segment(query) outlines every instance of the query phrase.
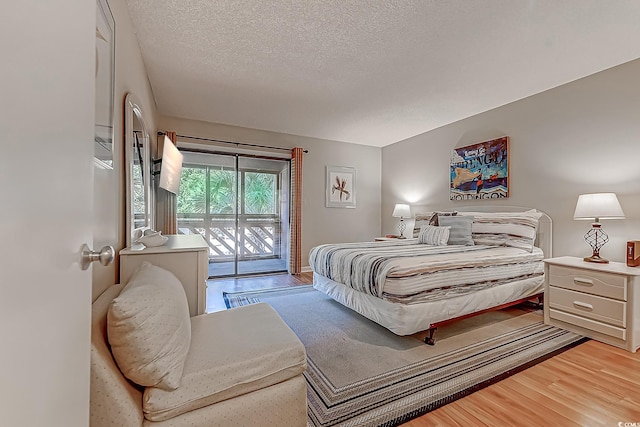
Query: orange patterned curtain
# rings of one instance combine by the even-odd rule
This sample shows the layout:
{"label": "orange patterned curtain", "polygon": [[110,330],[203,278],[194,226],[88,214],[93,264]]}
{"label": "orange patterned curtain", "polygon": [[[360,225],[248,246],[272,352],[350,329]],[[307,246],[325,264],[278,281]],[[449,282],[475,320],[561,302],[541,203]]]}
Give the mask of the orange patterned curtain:
{"label": "orange patterned curtain", "polygon": [[[161,222],[161,230],[163,235],[177,234],[177,202],[176,195],[170,192],[158,187],[158,209]],[[177,146],[176,132],[166,131],[165,135],[170,139],[173,144]],[[163,143],[164,141],[164,136],[161,136]],[[161,147],[159,147],[159,151],[162,152]]]}
{"label": "orange patterned curtain", "polygon": [[291,199],[290,240],[290,251],[289,274],[300,274],[302,267],[302,248],[301,244],[302,238],[302,176],[303,154],[303,149],[297,147],[292,149],[292,172]]}

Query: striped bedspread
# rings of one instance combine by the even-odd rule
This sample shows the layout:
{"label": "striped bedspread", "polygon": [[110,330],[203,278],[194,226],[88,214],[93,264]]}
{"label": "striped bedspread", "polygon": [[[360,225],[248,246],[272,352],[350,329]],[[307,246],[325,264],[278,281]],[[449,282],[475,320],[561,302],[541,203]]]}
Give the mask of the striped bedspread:
{"label": "striped bedspread", "polygon": [[451,245],[447,246],[434,246],[416,243],[412,241],[329,244],[318,246],[310,251],[309,260],[312,270],[316,273],[365,293],[390,301],[408,304],[438,300],[516,281],[525,280],[543,281],[543,252],[537,248],[532,252],[513,247],[476,245],[472,246]]}

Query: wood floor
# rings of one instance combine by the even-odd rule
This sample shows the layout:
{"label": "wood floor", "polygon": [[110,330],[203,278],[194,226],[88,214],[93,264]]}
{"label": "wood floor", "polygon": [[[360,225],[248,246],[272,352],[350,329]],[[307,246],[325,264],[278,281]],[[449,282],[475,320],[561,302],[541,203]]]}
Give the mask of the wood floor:
{"label": "wood floor", "polygon": [[[252,274],[268,272],[282,272],[287,270],[287,263],[285,259],[277,258],[272,258],[268,259],[258,259],[238,262],[238,272],[241,274]],[[234,262],[210,262],[208,266],[209,274],[210,277],[220,277],[233,275],[235,269]]]}
{"label": "wood floor", "polygon": [[206,310],[209,313],[226,309],[224,301],[222,297],[222,292],[236,292],[284,287],[307,284],[311,284],[314,279],[311,272],[294,276],[286,274],[267,275],[242,278],[229,278],[211,279],[207,281]]}
{"label": "wood floor", "polygon": [[[493,426],[640,426],[640,352],[633,353],[594,341],[588,341],[510,377],[404,424],[405,427],[444,426],[448,427]],[[296,277],[286,275],[268,276],[257,278],[231,279],[210,281],[211,307],[219,307],[222,290],[236,291],[288,286],[311,283],[311,273],[306,273]]]}

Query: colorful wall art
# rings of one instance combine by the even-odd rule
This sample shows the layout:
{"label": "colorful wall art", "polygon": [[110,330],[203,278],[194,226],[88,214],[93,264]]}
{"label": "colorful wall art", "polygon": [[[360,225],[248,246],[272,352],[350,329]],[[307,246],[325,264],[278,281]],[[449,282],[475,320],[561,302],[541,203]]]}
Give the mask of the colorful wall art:
{"label": "colorful wall art", "polygon": [[509,197],[509,136],[499,138],[459,148],[452,149],[450,164],[450,200],[493,199],[500,199]]}

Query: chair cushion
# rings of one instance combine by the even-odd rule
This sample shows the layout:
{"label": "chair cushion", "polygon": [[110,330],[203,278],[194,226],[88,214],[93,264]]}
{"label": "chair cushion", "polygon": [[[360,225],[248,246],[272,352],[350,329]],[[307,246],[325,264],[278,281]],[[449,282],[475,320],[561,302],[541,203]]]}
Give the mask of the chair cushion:
{"label": "chair cushion", "polygon": [[143,400],[143,409],[146,419],[153,421],[162,421],[193,410],[282,382],[301,374],[306,368],[306,352],[301,342],[270,305],[264,302],[203,315],[191,318],[192,342],[184,368],[181,385],[177,390],[169,391],[154,387],[145,389]]}
{"label": "chair cushion", "polygon": [[121,291],[124,286],[112,285],[105,290],[95,301],[92,305],[91,360],[90,397],[90,419],[89,425],[93,427],[106,426],[141,426],[144,418],[142,410],[142,392],[136,388],[119,371],[107,345],[107,315],[111,302]]}
{"label": "chair cushion", "polygon": [[107,320],[107,334],[114,358],[124,376],[140,386],[153,386],[170,390],[179,387],[191,339],[191,326],[186,295],[180,281],[170,272],[145,261],[134,274],[118,297],[114,298],[109,309]]}

